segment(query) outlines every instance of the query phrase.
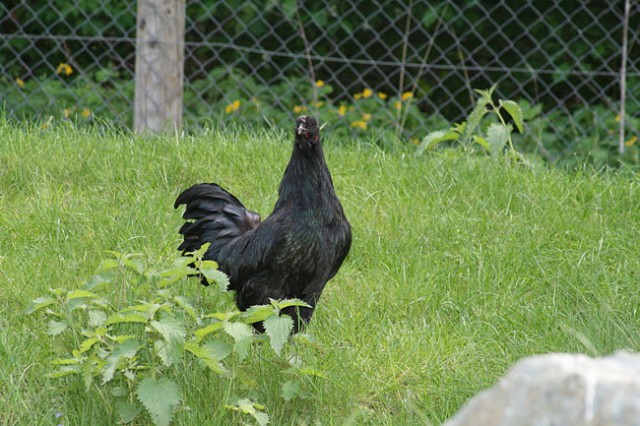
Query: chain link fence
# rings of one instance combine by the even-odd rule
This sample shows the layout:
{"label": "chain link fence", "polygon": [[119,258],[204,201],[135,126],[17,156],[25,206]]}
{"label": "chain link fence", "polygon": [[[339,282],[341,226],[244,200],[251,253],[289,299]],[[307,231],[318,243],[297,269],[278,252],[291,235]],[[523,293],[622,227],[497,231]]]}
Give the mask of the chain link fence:
{"label": "chain link fence", "polygon": [[[186,3],[183,119],[187,128],[224,125],[237,121],[253,125],[289,123],[293,116],[306,112],[319,115],[333,133],[368,134],[384,142],[398,137],[415,143],[428,132],[464,119],[476,103],[474,89],[485,89],[497,83],[497,95],[520,102],[529,128],[517,141],[522,150],[537,151],[550,160],[583,151],[605,155],[617,147],[622,120],[624,144],[632,152],[640,131],[640,2],[599,2],[532,0],[521,2],[476,0],[446,1],[339,1],[313,2],[290,0],[199,0]],[[103,116],[126,127],[132,126],[136,35],[136,3],[127,1],[7,0],[0,7],[0,68],[2,72],[0,99],[8,116],[90,120]]]}

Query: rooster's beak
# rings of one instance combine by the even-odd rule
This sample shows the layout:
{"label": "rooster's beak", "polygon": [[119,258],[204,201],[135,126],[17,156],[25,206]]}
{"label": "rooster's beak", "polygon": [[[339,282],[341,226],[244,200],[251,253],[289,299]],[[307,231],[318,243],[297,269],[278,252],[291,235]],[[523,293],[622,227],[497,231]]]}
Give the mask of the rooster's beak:
{"label": "rooster's beak", "polygon": [[309,132],[307,128],[302,124],[300,124],[296,129],[296,133],[299,137],[301,135],[305,137],[305,138],[308,137]]}

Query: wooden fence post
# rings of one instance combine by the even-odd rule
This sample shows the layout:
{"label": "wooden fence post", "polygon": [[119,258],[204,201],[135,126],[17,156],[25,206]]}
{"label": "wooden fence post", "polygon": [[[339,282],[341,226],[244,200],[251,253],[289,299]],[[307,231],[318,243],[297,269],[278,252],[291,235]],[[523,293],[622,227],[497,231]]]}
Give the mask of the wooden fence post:
{"label": "wooden fence post", "polygon": [[134,129],[137,133],[171,131],[178,131],[182,124],[183,79],[184,69],[185,0],[138,0],[136,48]]}

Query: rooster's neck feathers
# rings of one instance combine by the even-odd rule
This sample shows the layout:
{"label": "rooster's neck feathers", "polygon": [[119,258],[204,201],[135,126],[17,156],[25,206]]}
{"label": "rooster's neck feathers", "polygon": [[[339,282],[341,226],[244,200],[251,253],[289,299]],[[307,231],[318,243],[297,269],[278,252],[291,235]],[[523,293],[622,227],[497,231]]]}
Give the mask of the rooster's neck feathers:
{"label": "rooster's neck feathers", "polygon": [[332,199],[337,199],[333,186],[332,179],[325,160],[321,144],[320,142],[310,146],[304,146],[294,145],[292,155],[281,182],[278,193],[279,198],[275,208],[293,203],[302,208],[314,208],[318,203],[320,198],[328,196]]}

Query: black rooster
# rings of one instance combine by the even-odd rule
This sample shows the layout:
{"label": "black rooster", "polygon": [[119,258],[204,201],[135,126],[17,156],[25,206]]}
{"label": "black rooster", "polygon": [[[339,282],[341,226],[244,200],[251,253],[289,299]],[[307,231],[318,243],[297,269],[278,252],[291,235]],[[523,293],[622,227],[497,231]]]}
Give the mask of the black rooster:
{"label": "black rooster", "polygon": [[218,262],[219,268],[230,277],[230,289],[236,291],[237,306],[243,311],[254,305],[268,304],[270,299],[300,298],[312,307],[301,307],[284,310],[294,319],[294,332],[298,331],[300,325],[308,322],[325,285],[337,272],[349,251],[352,237],[350,227],[334,189],[332,179],[325,160],[320,139],[318,122],[311,116],[301,116],[296,120],[295,139],[292,155],[278,190],[278,199],[271,215],[262,222],[258,214],[247,210],[237,198],[216,184],[201,184],[190,187],[178,196],[175,207],[186,203],[186,210],[182,217],[187,221],[179,231],[184,237],[184,242],[177,248],[185,253],[195,251],[208,241],[211,245],[203,257]]}

